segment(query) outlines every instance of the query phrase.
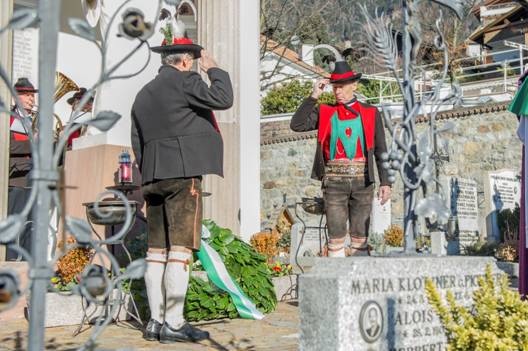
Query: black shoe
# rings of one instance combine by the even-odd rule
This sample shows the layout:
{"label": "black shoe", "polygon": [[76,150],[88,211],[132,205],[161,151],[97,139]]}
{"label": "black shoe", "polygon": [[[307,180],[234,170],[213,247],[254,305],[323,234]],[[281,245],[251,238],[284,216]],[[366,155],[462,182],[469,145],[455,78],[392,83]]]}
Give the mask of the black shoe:
{"label": "black shoe", "polygon": [[178,329],[174,329],[165,322],[162,327],[160,333],[160,342],[163,343],[186,342],[190,341],[193,342],[204,340],[209,338],[209,332],[200,330],[187,323]]}
{"label": "black shoe", "polygon": [[162,328],[162,324],[157,321],[153,319],[150,319],[145,329],[143,337],[146,340],[151,341],[155,341],[159,340],[160,336],[160,331]]}

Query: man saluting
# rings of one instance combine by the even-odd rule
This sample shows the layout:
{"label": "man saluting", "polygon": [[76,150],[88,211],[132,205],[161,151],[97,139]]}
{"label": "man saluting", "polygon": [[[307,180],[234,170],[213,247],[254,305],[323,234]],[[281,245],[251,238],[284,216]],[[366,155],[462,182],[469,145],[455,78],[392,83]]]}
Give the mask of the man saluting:
{"label": "man saluting", "polygon": [[[350,251],[351,255],[363,255],[368,253],[367,239],[369,228],[375,178],[374,173],[374,162],[376,162],[381,185],[378,194],[382,204],[390,198],[391,190],[387,172],[382,166],[381,154],[386,151],[385,135],[381,117],[377,108],[357,101],[355,94],[361,74],[353,71],[345,61],[338,61],[330,78],[318,80],[315,84],[311,96],[304,100],[293,116],[290,125],[292,130],[299,132],[318,130],[317,147],[312,174],[312,178],[323,181],[322,185],[329,238],[328,247],[328,257],[345,257],[344,243],[347,232],[351,237]],[[333,105],[317,105],[317,100],[327,84],[331,84],[337,103]]]}
{"label": "man saluting", "polygon": [[[202,175],[209,174],[223,175],[223,142],[212,110],[221,110],[231,108],[233,101],[233,91],[228,73],[218,68],[214,60],[202,48],[183,36],[183,31],[179,36],[166,38],[161,46],[151,48],[155,52],[161,54],[162,65],[157,76],[143,87],[137,95],[132,110],[132,127],[131,134],[133,150],[142,175],[142,190],[147,206],[148,238],[147,265],[145,280],[151,316],[144,335],[147,340],[158,340],[163,343],[182,341],[198,341],[209,337],[208,333],[195,328],[185,321],[183,314],[193,250],[198,250],[200,245],[202,210],[201,185]],[[210,86],[206,84],[198,73],[192,71],[193,60],[200,58],[200,68],[209,76]]]}

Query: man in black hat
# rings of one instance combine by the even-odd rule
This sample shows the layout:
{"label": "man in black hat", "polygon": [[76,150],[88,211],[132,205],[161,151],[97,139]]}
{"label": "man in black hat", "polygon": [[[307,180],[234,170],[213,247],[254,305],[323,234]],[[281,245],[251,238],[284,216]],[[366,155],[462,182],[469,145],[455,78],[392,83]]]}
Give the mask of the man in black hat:
{"label": "man in black hat", "polygon": [[[144,335],[147,340],[159,340],[163,343],[182,341],[198,341],[210,337],[207,332],[198,330],[185,321],[183,314],[193,250],[198,250],[200,245],[202,210],[201,188],[202,175],[209,174],[223,175],[223,141],[212,110],[222,110],[230,108],[233,102],[233,91],[228,73],[218,68],[215,62],[204,50],[182,34],[180,37],[164,39],[164,45],[152,48],[154,52],[161,54],[162,65],[157,76],[143,87],[136,97],[132,110],[132,125],[131,136],[133,149],[142,177],[142,190],[147,206],[148,238],[147,265],[145,280],[151,316]],[[193,60],[201,57],[200,68],[209,76],[210,86],[206,84],[198,73],[192,71]]]}
{"label": "man in black hat", "polygon": [[[73,96],[67,99],[67,103],[71,106],[72,115],[78,108],[80,103],[84,96],[87,92],[87,88],[81,87],[79,90],[75,92]],[[76,116],[73,117],[75,121],[82,118],[86,114],[91,113],[93,108],[94,97],[92,94],[83,106],[81,110],[77,112]],[[86,131],[85,125],[80,129],[70,135],[68,139],[67,146],[67,150],[71,149],[73,140],[83,135]]]}
{"label": "man in black hat", "polygon": [[[350,236],[350,255],[363,255],[368,254],[367,238],[369,229],[375,179],[374,172],[374,164],[376,162],[380,181],[378,196],[383,204],[390,199],[391,190],[387,172],[382,166],[381,154],[386,151],[384,128],[378,108],[357,101],[355,94],[361,74],[353,71],[345,61],[338,61],[329,79],[321,79],[315,83],[311,96],[304,100],[293,116],[290,125],[292,130],[299,132],[318,130],[317,147],[311,178],[322,181],[322,186],[329,237],[328,248],[328,257],[345,257],[344,245],[347,232]],[[317,105],[317,100],[327,84],[331,83],[336,100],[336,105]]]}
{"label": "man in black hat", "polygon": [[[67,102],[70,106],[71,104],[72,112],[76,110],[78,107],[82,99],[87,92],[87,89],[83,87],[82,86],[79,90],[75,92],[73,96],[67,99]],[[87,101],[83,106],[80,112],[91,112],[93,107],[94,97],[92,94],[89,99]],[[80,115],[75,117],[78,118],[82,116]]]}
{"label": "man in black hat", "polygon": [[[35,103],[35,95],[38,91],[29,80],[28,78],[19,78],[14,86],[20,105],[12,107],[10,119],[10,148],[9,171],[8,212],[8,214],[13,214],[20,213],[26,204],[30,190],[30,182],[28,178],[30,172],[32,168],[31,149],[29,138],[32,122],[30,119],[33,115],[33,110]],[[20,235],[20,245],[28,251],[30,248],[30,240],[31,230],[28,226]],[[18,254],[9,250],[7,251],[7,259],[15,259]]]}

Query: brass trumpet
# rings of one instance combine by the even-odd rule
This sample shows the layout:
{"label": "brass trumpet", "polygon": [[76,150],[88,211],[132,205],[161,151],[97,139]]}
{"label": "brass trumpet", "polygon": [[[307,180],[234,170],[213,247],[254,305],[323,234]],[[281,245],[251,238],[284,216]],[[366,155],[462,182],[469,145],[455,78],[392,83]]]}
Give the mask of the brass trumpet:
{"label": "brass trumpet", "polygon": [[[66,94],[72,91],[78,91],[79,89],[78,85],[70,78],[61,72],[56,72],[55,80],[55,84],[54,101],[55,103],[59,100]],[[57,114],[54,114],[54,136],[56,141],[63,129],[63,124],[61,120]],[[33,117],[32,127],[34,131],[37,130],[39,116],[37,111],[33,112]]]}

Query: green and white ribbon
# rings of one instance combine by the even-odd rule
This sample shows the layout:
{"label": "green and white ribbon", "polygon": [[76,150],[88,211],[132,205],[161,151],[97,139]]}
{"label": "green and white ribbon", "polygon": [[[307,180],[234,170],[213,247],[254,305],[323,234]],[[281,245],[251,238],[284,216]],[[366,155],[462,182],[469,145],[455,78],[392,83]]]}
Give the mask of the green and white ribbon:
{"label": "green and white ribbon", "polygon": [[[202,265],[207,273],[209,279],[220,289],[226,292],[230,295],[239,314],[242,318],[251,319],[261,319],[265,316],[256,307],[254,303],[244,294],[236,282],[230,276],[219,254],[209,245],[203,240],[201,240],[201,247],[197,254],[197,255],[200,260]],[[207,237],[211,235],[206,227],[202,227],[202,237]]]}

